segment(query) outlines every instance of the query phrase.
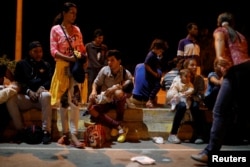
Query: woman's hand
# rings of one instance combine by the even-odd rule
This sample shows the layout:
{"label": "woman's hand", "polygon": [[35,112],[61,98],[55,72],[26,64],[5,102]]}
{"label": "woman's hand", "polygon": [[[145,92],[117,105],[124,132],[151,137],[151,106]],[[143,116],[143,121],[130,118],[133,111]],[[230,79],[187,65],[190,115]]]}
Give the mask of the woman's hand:
{"label": "woman's hand", "polygon": [[76,57],[76,58],[80,59],[81,57],[81,52],[80,52],[76,50],[74,50],[74,54]]}

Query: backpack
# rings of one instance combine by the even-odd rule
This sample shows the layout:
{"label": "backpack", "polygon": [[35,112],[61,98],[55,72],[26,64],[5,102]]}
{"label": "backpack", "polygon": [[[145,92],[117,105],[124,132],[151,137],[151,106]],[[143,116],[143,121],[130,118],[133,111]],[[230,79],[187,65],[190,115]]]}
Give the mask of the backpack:
{"label": "backpack", "polygon": [[24,142],[28,144],[40,144],[42,141],[43,135],[43,131],[41,127],[36,125],[30,125],[32,126],[28,126],[25,130],[24,138]]}
{"label": "backpack", "polygon": [[95,125],[90,125],[87,127],[85,132],[84,133],[84,138],[86,145],[92,147],[96,148],[100,148],[103,147],[103,146],[106,141],[106,135],[104,126],[100,124],[93,124]]}

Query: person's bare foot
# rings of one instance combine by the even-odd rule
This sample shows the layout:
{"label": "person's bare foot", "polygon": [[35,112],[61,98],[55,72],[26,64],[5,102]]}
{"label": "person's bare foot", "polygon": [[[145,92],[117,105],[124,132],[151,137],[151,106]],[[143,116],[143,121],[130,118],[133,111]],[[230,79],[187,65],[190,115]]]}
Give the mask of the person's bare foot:
{"label": "person's bare foot", "polygon": [[148,100],[146,104],[146,107],[149,108],[153,108],[154,106],[154,105],[153,101],[149,100]]}
{"label": "person's bare foot", "polygon": [[57,143],[60,144],[65,145],[69,145],[70,143],[69,138],[69,134],[65,134],[60,138],[58,139]]}
{"label": "person's bare foot", "polygon": [[75,134],[71,134],[71,144],[73,147],[80,148],[85,148],[85,144],[84,143],[79,141]]}

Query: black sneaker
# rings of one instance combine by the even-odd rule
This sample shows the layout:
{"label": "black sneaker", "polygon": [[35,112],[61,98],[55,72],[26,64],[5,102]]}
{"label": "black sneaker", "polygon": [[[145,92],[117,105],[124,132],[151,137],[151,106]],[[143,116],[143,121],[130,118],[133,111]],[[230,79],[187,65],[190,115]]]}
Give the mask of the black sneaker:
{"label": "black sneaker", "polygon": [[90,116],[90,122],[95,123],[99,122],[98,121],[97,118],[91,115]]}
{"label": "black sneaker", "polygon": [[45,144],[50,144],[51,140],[51,136],[49,132],[47,131],[42,132],[45,134],[43,134],[42,143]]}
{"label": "black sneaker", "polygon": [[25,135],[26,137],[25,131],[23,128],[22,130],[18,130],[15,136],[13,137],[12,142],[19,144],[20,144],[25,141]]}

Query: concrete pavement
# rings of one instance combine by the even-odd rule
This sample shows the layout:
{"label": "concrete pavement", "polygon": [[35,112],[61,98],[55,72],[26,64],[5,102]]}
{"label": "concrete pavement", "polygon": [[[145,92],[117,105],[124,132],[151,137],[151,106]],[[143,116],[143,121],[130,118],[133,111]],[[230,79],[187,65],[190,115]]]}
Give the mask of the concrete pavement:
{"label": "concrete pavement", "polygon": [[[105,147],[98,149],[94,149],[90,147],[86,147],[85,149],[78,149],[68,146],[63,146],[53,142],[48,145],[39,144],[37,145],[29,145],[24,143],[18,144],[4,143],[0,143],[0,167],[75,167],[84,167],[82,166],[91,167],[140,167],[144,166],[165,167],[188,167],[207,166],[204,164],[195,162],[190,157],[191,154],[199,153],[207,144],[198,145],[190,143],[175,144],[171,144],[167,142],[163,144],[157,144],[150,140],[145,140],[143,141],[139,141],[134,143],[130,142],[121,143],[113,142],[106,143]],[[155,163],[151,165],[144,165],[137,162],[133,162],[129,159],[136,156],[147,156],[155,160]],[[241,145],[237,146],[223,146],[221,150],[228,151],[250,151],[250,145]]]}

